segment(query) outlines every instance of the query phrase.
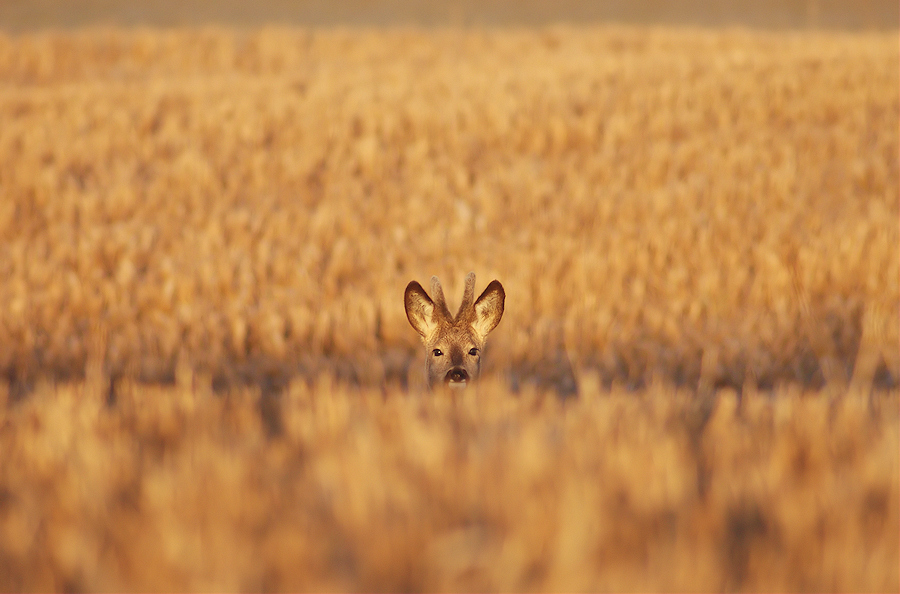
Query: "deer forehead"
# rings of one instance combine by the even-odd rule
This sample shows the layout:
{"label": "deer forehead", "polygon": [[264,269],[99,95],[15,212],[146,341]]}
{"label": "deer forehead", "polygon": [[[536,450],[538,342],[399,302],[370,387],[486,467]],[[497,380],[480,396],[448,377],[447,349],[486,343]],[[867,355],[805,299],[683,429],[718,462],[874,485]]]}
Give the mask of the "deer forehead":
{"label": "deer forehead", "polygon": [[471,344],[481,346],[470,324],[460,321],[456,322],[446,322],[439,324],[437,329],[429,341],[429,345],[437,345],[442,343],[449,344],[457,344],[461,346],[467,346]]}

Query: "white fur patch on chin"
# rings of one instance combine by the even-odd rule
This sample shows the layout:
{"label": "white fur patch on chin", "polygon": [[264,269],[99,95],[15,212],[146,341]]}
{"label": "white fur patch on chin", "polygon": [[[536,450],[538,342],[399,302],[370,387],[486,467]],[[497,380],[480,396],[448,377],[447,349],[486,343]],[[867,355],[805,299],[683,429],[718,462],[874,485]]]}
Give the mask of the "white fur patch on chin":
{"label": "white fur patch on chin", "polygon": [[447,386],[452,389],[456,390],[460,390],[465,389],[467,385],[467,381],[463,380],[464,381],[451,381],[447,382]]}

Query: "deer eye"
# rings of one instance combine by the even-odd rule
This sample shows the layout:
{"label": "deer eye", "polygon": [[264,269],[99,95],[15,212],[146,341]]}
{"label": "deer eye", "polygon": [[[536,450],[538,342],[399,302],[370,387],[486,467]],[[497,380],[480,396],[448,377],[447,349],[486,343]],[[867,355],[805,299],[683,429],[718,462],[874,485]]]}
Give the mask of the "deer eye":
{"label": "deer eye", "polygon": [[469,355],[473,356],[477,356],[478,354],[478,349],[474,347],[469,350]]}
{"label": "deer eye", "polygon": [[434,357],[439,357],[443,355],[443,352],[439,349],[434,349],[432,352]]}

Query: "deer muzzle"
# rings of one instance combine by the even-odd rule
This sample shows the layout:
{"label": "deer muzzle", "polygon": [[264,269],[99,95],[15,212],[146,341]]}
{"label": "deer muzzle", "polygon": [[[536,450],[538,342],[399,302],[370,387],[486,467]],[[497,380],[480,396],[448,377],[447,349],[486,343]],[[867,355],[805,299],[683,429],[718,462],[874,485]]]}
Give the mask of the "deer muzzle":
{"label": "deer muzzle", "polygon": [[451,387],[465,387],[470,378],[469,373],[462,367],[457,366],[450,369],[447,373],[443,381]]}

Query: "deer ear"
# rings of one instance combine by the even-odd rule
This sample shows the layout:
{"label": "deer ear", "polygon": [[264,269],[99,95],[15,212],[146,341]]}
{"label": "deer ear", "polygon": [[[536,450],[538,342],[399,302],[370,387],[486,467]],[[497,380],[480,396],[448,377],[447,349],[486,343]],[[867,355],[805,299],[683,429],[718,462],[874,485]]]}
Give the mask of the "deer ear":
{"label": "deer ear", "polygon": [[472,327],[482,340],[498,325],[503,315],[505,302],[505,292],[501,284],[497,280],[493,280],[475,302],[474,307],[475,314]]}
{"label": "deer ear", "polygon": [[412,281],[406,287],[404,300],[407,317],[412,327],[419,333],[423,340],[427,342],[428,338],[433,335],[438,326],[435,316],[435,304],[418,282]]}

